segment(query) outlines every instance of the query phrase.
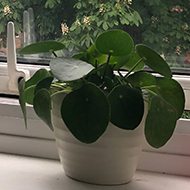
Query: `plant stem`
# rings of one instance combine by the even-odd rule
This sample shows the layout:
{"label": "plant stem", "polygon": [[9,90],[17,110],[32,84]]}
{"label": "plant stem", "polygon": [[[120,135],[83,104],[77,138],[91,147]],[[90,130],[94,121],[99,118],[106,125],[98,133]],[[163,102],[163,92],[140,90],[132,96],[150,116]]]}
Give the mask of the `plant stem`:
{"label": "plant stem", "polygon": [[133,70],[143,61],[147,59],[144,57],[140,59],[128,72],[122,79],[123,80],[127,78],[131,73],[132,71],[133,73]]}
{"label": "plant stem", "polygon": [[57,57],[56,53],[53,51],[52,52],[55,57]]}
{"label": "plant stem", "polygon": [[62,85],[57,84],[53,83],[55,84],[51,84],[52,88],[54,87],[59,88],[64,90],[66,88]]}
{"label": "plant stem", "polygon": [[107,71],[110,60],[111,56],[111,52],[110,52],[107,59],[106,66],[104,71],[103,80],[104,80],[106,75],[106,71]]}

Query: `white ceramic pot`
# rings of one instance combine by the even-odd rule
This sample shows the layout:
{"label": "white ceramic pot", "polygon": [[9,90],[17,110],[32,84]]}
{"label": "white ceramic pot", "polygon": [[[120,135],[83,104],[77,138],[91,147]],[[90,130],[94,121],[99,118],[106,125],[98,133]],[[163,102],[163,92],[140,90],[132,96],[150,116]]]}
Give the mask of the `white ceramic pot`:
{"label": "white ceramic pot", "polygon": [[135,130],[131,131],[127,131],[119,128],[110,123],[106,131],[95,143],[89,144],[85,144],[78,141],[69,131],[65,125],[61,118],[60,112],[60,108],[63,97],[63,95],[58,94],[53,99],[52,112],[52,116],[55,135],[58,152],[64,170],[67,175],[72,178],[81,181],[96,184],[112,185],[121,184],[129,182],[132,178],[136,170],[139,158],[142,150],[142,146],[144,139],[144,118],[139,126]]}

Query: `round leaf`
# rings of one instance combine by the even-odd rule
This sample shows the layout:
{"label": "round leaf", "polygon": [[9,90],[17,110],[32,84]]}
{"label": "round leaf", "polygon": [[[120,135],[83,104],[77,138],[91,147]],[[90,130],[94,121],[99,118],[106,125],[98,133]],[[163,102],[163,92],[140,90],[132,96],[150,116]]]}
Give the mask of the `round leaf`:
{"label": "round leaf", "polygon": [[61,42],[53,41],[45,41],[43,42],[39,42],[31,44],[27,46],[20,50],[19,54],[36,54],[48,52],[51,52],[64,49],[65,47]]}
{"label": "round leaf", "polygon": [[182,88],[180,84],[176,81],[172,79],[168,78],[156,78],[156,82],[159,94],[163,97],[162,98],[168,102],[176,109],[177,113],[177,118],[178,120],[181,116],[184,110],[185,102],[185,96]]}
{"label": "round leaf", "polygon": [[142,58],[144,57],[145,58],[144,63],[148,66],[154,71],[166,77],[172,78],[172,73],[168,65],[162,57],[153,50],[147,46],[140,44],[138,45],[136,45],[136,51],[138,55]]}
{"label": "round leaf", "polygon": [[62,103],[61,109],[61,113],[63,120],[68,128],[75,137],[80,141],[86,143],[92,143],[96,141],[105,131],[109,122],[109,116],[110,110],[108,101],[103,92],[97,87],[93,84],[91,83],[87,83],[81,88],[68,94],[64,99]]}
{"label": "round leaf", "polygon": [[53,128],[51,120],[51,100],[50,96],[49,91],[45,89],[42,89],[38,91],[34,97],[33,104],[33,105],[35,112],[39,117],[39,118],[47,124],[52,131],[53,129]]}
{"label": "round leaf", "polygon": [[39,82],[38,83],[35,88],[35,90],[34,94],[36,94],[40,89],[44,88],[48,90],[49,90],[52,82],[54,78],[51,76],[43,79]]}
{"label": "round leaf", "polygon": [[130,58],[130,56],[111,56],[109,64],[114,66],[114,70],[118,70],[124,65],[125,65]]}
{"label": "round leaf", "polygon": [[29,87],[30,86],[35,85],[41,80],[45,78],[50,76],[50,73],[45,69],[39,69],[27,82],[26,80],[25,89]]}
{"label": "round leaf", "polygon": [[107,59],[107,55],[103,54],[102,54],[96,50],[94,45],[92,45],[87,51],[87,58],[88,62],[95,66],[96,62],[98,64],[103,64],[105,63]]}
{"label": "round leaf", "polygon": [[172,105],[167,102],[161,98],[157,96],[156,96],[152,98],[150,109],[147,116],[145,124],[145,133],[146,139],[149,144],[155,148],[159,148],[165,145],[166,143],[171,137],[174,131],[176,124],[176,112]]}
{"label": "round leaf", "polygon": [[156,80],[154,76],[149,73],[145,72],[137,72],[133,74],[128,77],[127,80],[129,82],[134,86],[136,87],[140,87],[142,89],[149,89],[147,90],[154,92],[152,93],[157,93],[157,91]]}
{"label": "round leaf", "polygon": [[47,77],[50,77],[50,73],[45,69],[42,69],[38,70],[27,82],[26,80],[25,87],[25,100],[27,103],[32,105],[33,103],[34,94],[35,90],[35,87],[39,82],[40,81]]}
{"label": "round leaf", "polygon": [[56,58],[51,60],[50,65],[51,70],[54,76],[61,81],[71,81],[76,80],[80,78],[81,78],[87,74],[92,70],[94,69],[94,67],[88,63],[83,61],[72,58]]}
{"label": "round leaf", "polygon": [[118,127],[124,129],[128,130],[132,130],[136,128],[140,123],[142,119],[144,111],[144,104],[142,96],[138,90],[128,87],[124,85],[119,85],[112,90],[108,97],[109,103],[110,101],[111,111],[111,122]]}
{"label": "round leaf", "polygon": [[98,36],[95,43],[95,46],[98,51],[103,54],[110,54],[114,56],[126,56],[130,54],[132,52],[134,45],[132,38],[129,35],[129,34],[121,30],[111,30],[103,33]]}
{"label": "round leaf", "polygon": [[[137,53],[133,52],[132,52],[129,57],[129,59],[126,63],[122,68],[127,70],[131,70],[136,63],[140,60],[140,58]],[[144,62],[140,62],[138,66],[132,71],[134,72],[139,71],[143,69],[145,65]]]}

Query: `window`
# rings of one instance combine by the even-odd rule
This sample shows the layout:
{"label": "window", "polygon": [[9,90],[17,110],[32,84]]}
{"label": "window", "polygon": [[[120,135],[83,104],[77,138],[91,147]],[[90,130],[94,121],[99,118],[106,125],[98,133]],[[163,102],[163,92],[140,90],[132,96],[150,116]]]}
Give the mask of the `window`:
{"label": "window", "polygon": [[[53,133],[36,117],[31,107],[27,107],[28,111],[29,125],[27,130],[24,129],[24,123],[18,102],[15,96],[8,97],[9,94],[15,95],[17,92],[11,92],[7,86],[9,79],[7,68],[7,52],[6,47],[7,31],[6,26],[9,20],[14,22],[16,35],[15,39],[17,52],[18,69],[22,69],[26,71],[31,75],[39,68],[43,67],[48,68],[48,63],[51,55],[47,54],[27,56],[20,56],[18,52],[20,48],[35,41],[39,41],[55,39],[64,43],[68,49],[58,53],[64,56],[70,56],[77,51],[75,46],[89,47],[97,35],[103,31],[112,28],[120,28],[128,32],[135,39],[135,43],[144,43],[152,47],[162,55],[167,60],[174,72],[174,76],[182,85],[186,94],[186,109],[190,111],[190,78],[189,74],[190,64],[190,36],[189,19],[190,1],[184,0],[170,0],[166,2],[159,0],[154,1],[148,0],[137,0],[133,1],[127,0],[109,0],[105,1],[93,0],[78,0],[63,1],[55,0],[41,0],[37,1],[27,0],[12,1],[8,0],[3,0],[0,5],[0,92],[2,95],[0,98],[0,118],[2,125],[0,128],[0,152],[5,152],[53,158],[58,158],[55,148]],[[145,144],[142,161],[139,168],[157,171],[164,171],[177,174],[190,175],[185,169],[185,164],[189,164],[188,157],[190,153],[187,145],[190,141],[189,135],[190,131],[189,124],[190,120],[182,119],[178,121],[178,126],[172,139],[164,148],[157,150],[151,148]],[[150,164],[146,160],[156,160],[157,155],[161,162],[155,161]],[[181,168],[175,165],[176,161],[182,163]],[[174,160],[174,162],[168,162],[168,160]],[[162,167],[156,167],[160,164]]]}

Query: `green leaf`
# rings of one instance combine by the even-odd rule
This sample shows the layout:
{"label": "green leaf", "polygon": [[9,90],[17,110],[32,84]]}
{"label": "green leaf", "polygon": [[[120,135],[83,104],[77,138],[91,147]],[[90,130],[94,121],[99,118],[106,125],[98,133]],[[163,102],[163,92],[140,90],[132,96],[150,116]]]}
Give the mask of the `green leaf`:
{"label": "green leaf", "polygon": [[50,61],[50,67],[53,74],[56,78],[62,81],[71,81],[76,80],[83,77],[84,76],[90,72],[94,67],[88,63],[83,61],[72,58],[55,58]]}
{"label": "green leaf", "polygon": [[19,82],[18,86],[19,94],[19,101],[23,115],[26,129],[27,127],[27,117],[26,110],[26,106],[25,101],[26,103],[25,98],[25,90],[24,92],[25,86],[25,80],[24,78]]}
{"label": "green leaf", "polygon": [[75,137],[80,141],[86,143],[92,143],[96,141],[105,131],[109,122],[110,110],[109,104],[107,99],[104,94],[98,87],[93,84],[89,83],[87,83],[81,88],[68,94],[64,99],[62,103],[61,109],[61,113],[63,120],[68,128]]}
{"label": "green leaf", "polygon": [[[131,70],[136,63],[140,60],[140,58],[137,53],[133,52],[130,54],[129,61],[127,62],[126,63],[123,67],[123,69],[130,70]],[[143,69],[145,65],[144,62],[142,62],[132,71],[135,72]]]}
{"label": "green leaf", "polygon": [[51,52],[64,49],[65,47],[61,42],[51,41],[43,41],[45,42],[40,42],[34,43],[32,44],[27,46],[20,50],[19,54],[36,54],[48,52]]}
{"label": "green leaf", "polygon": [[105,80],[105,84],[109,92],[114,88],[114,84],[110,77],[107,77],[106,75]]}
{"label": "green leaf", "polygon": [[157,76],[156,80],[157,88],[160,96],[169,103],[176,109],[177,114],[177,118],[178,120],[181,116],[184,110],[185,102],[185,96],[182,88],[180,84],[176,81],[172,79],[168,78],[158,78]]}
{"label": "green leaf", "polygon": [[52,82],[54,78],[54,77],[51,76],[43,79],[39,82],[38,83],[35,88],[35,90],[34,94],[35,94],[40,90],[43,88],[49,90]]}
{"label": "green leaf", "polygon": [[176,112],[172,105],[167,102],[160,97],[156,96],[152,98],[150,109],[147,116],[145,124],[145,133],[146,139],[149,144],[155,148],[159,148],[165,145],[167,142],[171,137],[174,131],[176,124],[176,116],[177,118]]}
{"label": "green leaf", "polygon": [[25,88],[25,89],[29,87],[30,86],[35,85],[41,80],[47,77],[51,76],[49,72],[50,71],[48,71],[45,69],[40,69],[36,72],[35,73],[30,79],[26,81]]}
{"label": "green leaf", "polygon": [[96,85],[97,86],[101,86],[103,84],[103,80],[99,75],[95,74],[93,74],[89,75],[89,77],[87,79],[87,81]]}
{"label": "green leaf", "polygon": [[38,83],[40,81],[45,78],[50,76],[50,73],[45,69],[39,69],[27,82],[26,80],[25,87],[25,99],[27,103],[32,105],[33,103],[34,93],[35,87]]}
{"label": "green leaf", "polygon": [[114,56],[127,56],[132,52],[134,45],[132,38],[129,35],[129,34],[121,30],[111,30],[103,33],[98,36],[95,43],[95,46],[98,51],[103,54],[110,54]]}
{"label": "green leaf", "polygon": [[46,89],[42,89],[38,91],[34,97],[33,104],[34,109],[36,114],[37,114],[39,118],[47,124],[52,131],[53,129],[53,128],[51,120],[51,98],[48,90]]}
{"label": "green leaf", "polygon": [[106,21],[104,21],[102,26],[105,31],[108,29],[108,25]]}
{"label": "green leaf", "polygon": [[136,51],[138,55],[142,58],[144,57],[145,58],[144,63],[149,66],[152,70],[166,77],[172,78],[172,73],[168,65],[162,57],[153,50],[147,46],[141,44],[137,44],[139,45],[136,45]]}
{"label": "green leaf", "polygon": [[148,91],[150,91],[154,93],[158,93],[157,92],[156,80],[154,76],[149,73],[145,72],[137,72],[133,74],[128,77],[127,80],[129,82],[134,86],[136,87],[140,87],[142,89],[148,89]]}
{"label": "green leaf", "polygon": [[109,64],[111,65],[115,65],[114,68],[114,70],[119,70],[122,66],[123,68],[123,64],[124,66],[130,58],[129,54],[128,56],[111,56]]}
{"label": "green leaf", "polygon": [[140,123],[142,119],[144,111],[144,104],[143,99],[141,94],[138,90],[128,87],[124,85],[119,85],[114,88],[110,93],[108,97],[109,103],[110,101],[111,111],[111,122],[118,127],[123,129],[130,130],[134,130]]}
{"label": "green leaf", "polygon": [[95,66],[96,61],[98,65],[99,64],[103,64],[105,63],[107,59],[107,55],[103,54],[102,54],[96,50],[94,45],[92,45],[87,51],[87,58],[88,62]]}
{"label": "green leaf", "polygon": [[25,100],[28,104],[33,105],[34,94],[35,90],[35,85],[31,86],[30,87],[25,89]]}

